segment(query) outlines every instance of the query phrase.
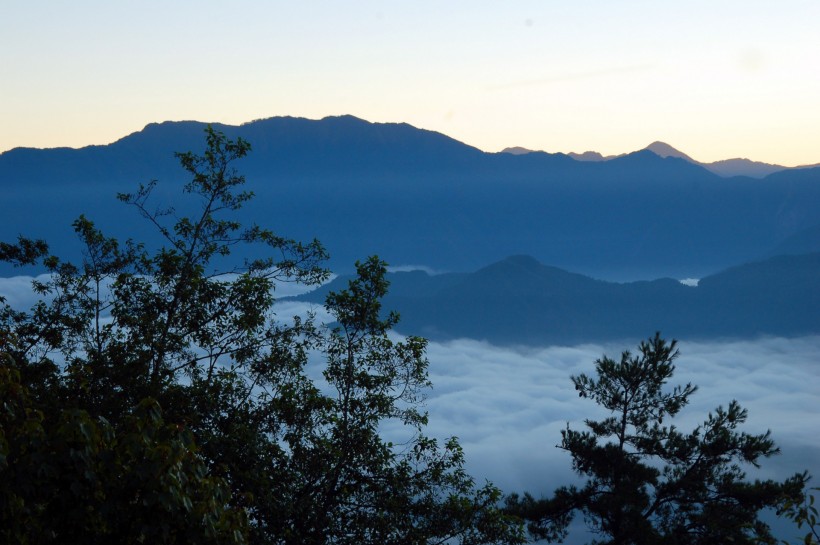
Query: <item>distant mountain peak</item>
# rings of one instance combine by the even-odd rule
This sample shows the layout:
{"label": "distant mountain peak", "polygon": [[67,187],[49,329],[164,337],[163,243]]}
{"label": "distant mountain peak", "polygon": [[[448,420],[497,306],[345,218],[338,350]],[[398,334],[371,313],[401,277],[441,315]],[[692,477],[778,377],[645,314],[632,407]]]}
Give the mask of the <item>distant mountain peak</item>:
{"label": "distant mountain peak", "polygon": [[601,153],[593,151],[586,151],[582,153],[571,152],[567,154],[572,158],[578,161],[595,161],[593,162],[608,160],[612,158],[611,156],[604,157]]}
{"label": "distant mountain peak", "polygon": [[778,165],[755,161],[745,158],[735,158],[717,161],[705,165],[708,169],[722,176],[742,175],[757,178],[762,178],[768,175],[785,169],[785,167]]}
{"label": "distant mountain peak", "polygon": [[[570,152],[565,154],[576,161],[593,162],[607,161],[633,155],[639,152],[648,151],[662,158],[677,158],[702,167],[722,177],[743,176],[758,178],[763,178],[768,175],[789,168],[780,165],[764,163],[744,158],[736,158],[706,163],[695,160],[685,153],[662,141],[655,141],[637,152],[605,156],[598,152],[588,151],[581,153]],[[523,155],[538,152],[535,150],[517,146],[503,149],[502,152],[514,155]]]}
{"label": "distant mountain peak", "polygon": [[500,153],[506,153],[514,155],[523,155],[536,152],[530,149],[518,146],[514,146],[512,147],[508,147],[503,149]]}
{"label": "distant mountain peak", "polygon": [[659,141],[655,141],[644,148],[664,158],[669,157],[673,157],[683,159],[696,164],[700,164],[700,163],[681,151],[664,142]]}
{"label": "distant mountain peak", "polygon": [[510,256],[502,261],[518,266],[528,268],[535,268],[542,267],[542,264],[534,257],[530,255],[524,254]]}
{"label": "distant mountain peak", "polygon": [[513,255],[490,264],[481,269],[480,272],[489,273],[494,273],[514,271],[536,271],[544,267],[536,258],[529,255],[522,254],[520,255]]}
{"label": "distant mountain peak", "polygon": [[644,149],[652,152],[664,158],[669,157],[673,157],[682,159],[694,164],[701,166],[714,173],[724,177],[739,176],[746,176],[758,178],[762,178],[772,173],[785,169],[786,167],[755,161],[745,158],[736,158],[706,163],[698,161],[668,144],[660,141],[655,141]]}
{"label": "distant mountain peak", "polygon": [[353,124],[360,125],[373,125],[377,123],[368,121],[350,114],[343,114],[341,115],[334,115],[322,117],[319,121],[322,122],[332,122]]}

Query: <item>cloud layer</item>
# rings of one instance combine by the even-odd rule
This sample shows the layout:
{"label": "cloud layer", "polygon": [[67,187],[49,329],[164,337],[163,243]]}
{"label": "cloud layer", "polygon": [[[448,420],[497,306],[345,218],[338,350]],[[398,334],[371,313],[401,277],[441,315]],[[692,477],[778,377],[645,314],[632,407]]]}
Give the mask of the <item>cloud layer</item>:
{"label": "cloud layer", "polygon": [[[584,418],[597,418],[604,414],[592,401],[577,397],[569,376],[594,372],[594,361],[605,354],[617,359],[623,350],[635,350],[635,341],[597,345],[503,348],[470,339],[443,343],[430,343],[428,350],[430,379],[434,385],[425,404],[430,416],[427,434],[443,439],[452,435],[458,436],[465,451],[468,471],[479,481],[490,480],[507,492],[524,490],[543,495],[573,479],[569,456],[555,447],[566,424],[581,429]],[[750,476],[779,479],[805,469],[816,475],[820,474],[820,361],[820,335],[793,339],[767,338],[750,341],[681,342],[674,384],[690,382],[700,387],[675,423],[682,429],[690,429],[702,422],[710,411],[735,399],[750,412],[744,431],[760,434],[770,429],[783,454],[765,461],[760,470],[749,469]],[[29,307],[36,299],[30,290],[30,277],[0,278],[0,295],[16,308]],[[320,321],[331,320],[324,308],[288,301],[277,304],[276,312],[283,321],[312,307]],[[317,380],[321,378],[321,362],[313,362],[310,370]],[[400,433],[394,439],[403,440]]]}
{"label": "cloud layer", "polygon": [[[488,478],[506,491],[528,490],[536,494],[547,493],[572,479],[569,455],[555,447],[566,424],[579,430],[585,418],[597,418],[603,414],[593,401],[577,397],[569,376],[594,372],[594,360],[605,354],[617,359],[623,349],[636,349],[629,345],[590,345],[513,350],[466,339],[444,344],[433,343],[429,346],[430,374],[434,387],[427,401],[431,433],[436,436],[457,435],[463,444],[471,472],[479,478]],[[692,382],[700,387],[675,422],[682,429],[690,429],[702,422],[710,411],[735,399],[750,412],[744,429],[750,433],[762,433],[769,429],[784,453],[763,463],[761,470],[748,472],[756,477],[781,478],[801,470],[820,471],[820,424],[816,415],[820,404],[820,368],[816,359],[820,351],[820,336],[792,339],[774,338],[743,342],[681,343],[674,384]]]}

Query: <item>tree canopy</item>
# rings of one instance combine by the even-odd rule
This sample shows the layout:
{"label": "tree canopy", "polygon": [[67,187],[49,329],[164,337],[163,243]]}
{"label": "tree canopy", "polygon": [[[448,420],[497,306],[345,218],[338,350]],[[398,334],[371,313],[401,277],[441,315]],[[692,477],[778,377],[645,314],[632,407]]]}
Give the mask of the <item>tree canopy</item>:
{"label": "tree canopy", "polygon": [[[282,321],[275,315],[274,290],[281,281],[317,285],[328,276],[321,264],[327,253],[316,240],[305,245],[255,225],[243,225],[241,207],[252,197],[234,166],[251,148],[208,128],[204,154],[177,154],[190,179],[183,189],[197,212],[186,215],[153,202],[154,181],[119,197],[156,228],[163,242],[159,247],[109,238],[83,215],[73,225],[85,249],[83,263],[71,264],[49,254],[47,243],[25,239],[0,244],[0,259],[17,264],[41,263],[50,272],[47,280],[33,282],[41,299],[30,311],[0,306],[3,397],[9,399],[0,418],[0,479],[4,484],[0,523],[10,540],[35,543],[63,542],[74,537],[86,542],[132,542],[367,543],[518,543],[524,538],[518,521],[499,510],[500,491],[491,485],[477,486],[465,471],[463,453],[455,437],[440,443],[424,434],[427,417],[422,404],[428,381],[424,339],[391,335],[398,316],[382,311],[380,300],[386,292],[385,264],[375,257],[357,265],[358,275],[345,290],[329,295],[326,305],[336,324],[327,328],[309,316]],[[402,425],[402,442],[393,443],[382,436],[388,422]],[[237,248],[250,246],[254,259],[234,259]],[[310,374],[308,366],[323,360],[323,379]]]}
{"label": "tree canopy", "polygon": [[741,463],[756,466],[763,459],[779,453],[769,433],[754,435],[739,430],[749,415],[735,400],[709,414],[703,424],[686,433],[669,422],[685,407],[697,388],[690,384],[667,387],[678,353],[675,341],[667,342],[657,334],[640,345],[637,355],[625,350],[618,362],[605,356],[595,362],[595,376],[577,375],[571,379],[580,397],[591,399],[611,414],[602,420],[585,420],[586,431],[565,428],[559,448],[571,454],[573,471],[587,479],[585,485],[559,487],[551,498],[537,499],[529,494],[509,498],[509,509],[526,519],[532,535],[552,541],[562,541],[576,512],[581,512],[589,528],[599,537],[594,543],[625,544],[667,544],[775,543],[769,528],[758,516],[763,509],[781,507],[786,500],[800,498],[807,476],[799,473],[784,481],[747,481]]}

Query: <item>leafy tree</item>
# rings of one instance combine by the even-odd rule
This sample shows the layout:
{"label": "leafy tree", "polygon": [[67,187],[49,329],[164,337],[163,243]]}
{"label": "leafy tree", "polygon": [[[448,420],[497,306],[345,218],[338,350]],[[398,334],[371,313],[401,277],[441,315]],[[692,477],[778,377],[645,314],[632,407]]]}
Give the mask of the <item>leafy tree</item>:
{"label": "leafy tree", "polygon": [[770,530],[757,516],[762,509],[778,507],[785,498],[799,498],[806,476],[798,474],[781,483],[769,480],[748,482],[740,464],[758,465],[759,461],[779,452],[769,434],[751,435],[737,429],[747,420],[747,412],[734,400],[726,408],[718,407],[702,425],[687,433],[679,431],[675,425],[663,425],[676,416],[696,390],[691,384],[665,388],[675,369],[673,362],[678,356],[675,341],[668,343],[657,334],[639,345],[639,354],[623,353],[619,362],[605,356],[596,361],[596,377],[574,376],[572,381],[580,397],[592,399],[612,414],[602,420],[586,420],[587,431],[563,430],[560,448],[570,453],[574,471],[589,478],[585,485],[560,487],[551,498],[537,500],[527,493],[523,498],[512,496],[508,503],[510,509],[525,518],[533,535],[553,541],[566,537],[567,527],[576,512],[581,512],[590,528],[603,539],[594,543],[629,544],[664,544],[775,543]]}
{"label": "leafy tree", "polygon": [[[387,291],[386,265],[375,257],[357,265],[358,277],[350,282],[348,289],[328,295],[326,306],[337,323],[318,343],[328,362],[323,374],[327,383],[326,392],[311,386],[282,397],[288,417],[283,438],[292,454],[288,462],[289,474],[297,477],[280,496],[287,519],[287,543],[370,543],[389,544],[518,542],[523,539],[518,523],[496,508],[501,492],[488,484],[478,490],[463,468],[463,452],[453,437],[441,449],[435,440],[422,435],[428,417],[418,409],[428,384],[425,340],[414,336],[397,343],[388,333],[399,318],[393,312],[382,318],[380,300]],[[405,426],[411,434],[401,446],[382,439],[380,430],[390,420]]]}
{"label": "leafy tree", "polygon": [[66,408],[48,418],[33,403],[26,388],[20,384],[19,372],[6,361],[0,363],[0,398],[4,401],[0,412],[0,483],[0,540],[5,543],[155,543],[159,544],[206,543],[244,544],[247,524],[244,512],[228,506],[230,494],[225,482],[208,475],[206,466],[199,457],[191,433],[164,422],[158,404],[147,398],[126,418],[122,427],[117,431],[103,418],[94,419],[86,411]]}
{"label": "leafy tree", "polygon": [[[41,262],[51,274],[47,281],[33,283],[42,298],[29,312],[0,307],[0,328],[17,339],[5,349],[34,407],[45,415],[75,415],[87,430],[118,443],[141,429],[180,429],[179,437],[150,432],[141,448],[146,452],[177,452],[202,478],[228,484],[227,513],[242,512],[247,518],[251,543],[439,543],[455,538],[463,543],[514,542],[521,540],[520,526],[496,507],[500,492],[490,485],[478,488],[463,470],[463,455],[455,438],[441,446],[421,433],[427,419],[419,407],[428,384],[424,340],[412,337],[398,343],[388,335],[398,317],[382,317],[380,301],[387,287],[384,264],[373,258],[359,267],[359,278],[346,290],[328,297],[327,308],[337,319],[337,328],[324,329],[310,317],[286,323],[275,318],[273,293],[278,282],[321,283],[328,275],[321,265],[326,253],[317,241],[305,245],[241,221],[241,207],[251,198],[233,164],[248,153],[249,145],[208,128],[205,154],[177,154],[191,180],[183,190],[197,202],[190,217],[152,204],[153,182],[119,198],[134,207],[158,232],[163,244],[154,249],[130,240],[123,243],[107,237],[82,215],[73,225],[86,250],[79,266],[49,256],[45,242],[25,240],[0,244],[0,258],[18,264]],[[392,420],[410,429],[408,442],[394,445],[382,439],[383,428]],[[327,363],[322,385],[307,373],[310,362],[323,356]],[[150,514],[136,509],[122,530],[153,519]],[[259,259],[239,261],[232,256],[243,245]],[[44,438],[54,442],[59,425],[44,426]],[[70,497],[67,483],[54,491],[62,499]],[[106,486],[117,481],[107,473],[100,474]],[[148,484],[163,474],[144,474]]]}
{"label": "leafy tree", "polygon": [[[815,501],[815,492],[820,491],[820,488],[815,487],[810,490],[800,498],[786,498],[783,503],[778,509],[778,514],[796,523],[798,529],[801,530],[805,527],[809,531],[802,537],[802,543],[806,545],[816,545],[820,544],[820,524],[818,524],[818,511]],[[789,540],[781,540],[782,545],[790,545]]]}

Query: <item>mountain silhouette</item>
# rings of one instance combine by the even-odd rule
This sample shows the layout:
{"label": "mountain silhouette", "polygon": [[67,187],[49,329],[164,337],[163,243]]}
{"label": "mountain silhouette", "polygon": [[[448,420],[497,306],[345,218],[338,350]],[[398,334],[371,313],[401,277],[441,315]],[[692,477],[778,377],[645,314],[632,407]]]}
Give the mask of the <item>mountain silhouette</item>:
{"label": "mountain silhouette", "polygon": [[787,167],[755,161],[743,158],[735,158],[707,163],[700,162],[690,157],[684,153],[663,142],[656,141],[645,148],[657,154],[662,157],[676,157],[701,166],[714,173],[724,177],[739,176],[745,176],[755,178],[762,178],[770,174],[787,169]]}
{"label": "mountain silhouette", "polygon": [[[696,164],[722,177],[744,176],[754,178],[763,178],[773,173],[789,169],[790,167],[750,160],[745,158],[734,158],[707,163],[699,162],[681,151],[664,142],[656,141],[644,148],[664,158],[671,157],[682,159],[693,164]],[[566,154],[577,161],[606,161],[620,157],[627,154],[606,156],[594,151],[587,151],[581,154],[572,152]],[[531,153],[536,151],[521,147],[508,147],[501,152],[519,155]],[[819,165],[806,165],[798,168],[811,168]]]}
{"label": "mountain silhouette", "polygon": [[699,164],[699,163],[684,153],[663,142],[655,141],[647,146],[645,149],[650,151],[662,157],[673,157],[685,160],[692,163]]}
{"label": "mountain silhouette", "polygon": [[[555,266],[610,280],[662,277],[696,277],[766,255],[783,242],[817,223],[820,212],[820,169],[785,170],[756,181],[745,177],[723,178],[692,162],[643,150],[606,161],[577,161],[566,155],[536,152],[519,155],[487,153],[443,135],[401,123],[371,123],[349,115],[316,120],[288,117],[264,119],[237,126],[213,125],[231,138],[241,137],[252,143],[252,153],[236,165],[257,197],[242,212],[242,221],[253,221],[299,240],[320,239],[331,252],[331,269],[350,272],[354,261],[376,253],[395,265],[421,264],[440,270],[471,270],[511,253],[532,255]],[[174,204],[179,215],[194,205],[180,201],[186,177],[174,156],[174,151],[202,151],[204,123],[189,121],[152,124],[111,144],[77,149],[14,149],[0,155],[0,216],[0,240],[9,241],[21,234],[49,241],[55,253],[77,260],[82,252],[69,226],[78,215],[85,214],[113,237],[161,242],[138,214],[113,198],[155,178],[159,181],[151,206]]]}
{"label": "mountain silhouette", "polygon": [[[753,338],[766,335],[791,336],[820,333],[820,253],[779,257],[730,268],[702,279],[696,288],[671,279],[623,283],[605,282],[545,265],[528,256],[512,256],[468,274],[429,275],[420,271],[388,274],[391,285],[384,307],[398,312],[402,318],[397,330],[407,334],[417,334],[441,341],[463,338],[481,339],[500,345],[522,344],[529,345],[638,340],[660,329],[666,335],[687,340],[700,339]],[[298,299],[322,304],[328,292],[344,288],[349,277],[340,277],[329,284]]]}

